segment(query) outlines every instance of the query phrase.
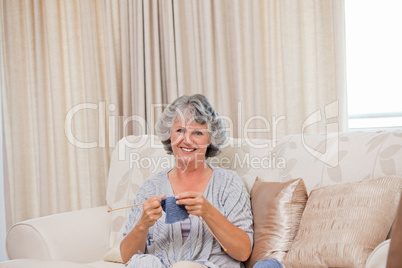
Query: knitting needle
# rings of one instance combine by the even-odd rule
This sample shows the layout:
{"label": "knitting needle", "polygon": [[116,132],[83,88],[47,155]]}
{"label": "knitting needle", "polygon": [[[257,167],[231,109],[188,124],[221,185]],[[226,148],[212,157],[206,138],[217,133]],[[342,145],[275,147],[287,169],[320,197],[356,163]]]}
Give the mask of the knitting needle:
{"label": "knitting needle", "polygon": [[219,240],[214,234],[212,231],[202,219],[199,215],[198,217],[203,224],[208,230],[211,234],[216,240],[218,242],[225,252],[228,250],[222,245],[222,244]]}
{"label": "knitting needle", "polygon": [[112,211],[123,209],[129,208],[142,205],[144,204],[142,203],[138,204],[136,204],[128,206],[118,208],[114,209],[111,209],[107,211],[108,213]]}

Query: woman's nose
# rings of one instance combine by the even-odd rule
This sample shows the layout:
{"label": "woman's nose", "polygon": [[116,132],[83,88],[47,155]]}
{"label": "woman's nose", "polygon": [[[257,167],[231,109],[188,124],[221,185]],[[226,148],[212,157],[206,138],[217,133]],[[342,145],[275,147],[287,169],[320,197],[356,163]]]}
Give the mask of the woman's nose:
{"label": "woman's nose", "polygon": [[186,131],[184,134],[184,135],[183,139],[185,143],[190,144],[191,142],[191,135],[190,131]]}
{"label": "woman's nose", "polygon": [[186,131],[186,133],[184,133],[184,141],[187,143],[191,142],[191,139],[189,131]]}

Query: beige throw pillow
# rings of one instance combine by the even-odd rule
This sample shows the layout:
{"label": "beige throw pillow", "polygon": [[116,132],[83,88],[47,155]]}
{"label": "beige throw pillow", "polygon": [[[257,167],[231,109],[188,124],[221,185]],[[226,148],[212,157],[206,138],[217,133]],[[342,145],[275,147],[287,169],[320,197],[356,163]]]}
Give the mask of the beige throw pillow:
{"label": "beige throw pillow", "polygon": [[246,263],[246,267],[253,267],[256,262],[263,259],[270,258],[274,258],[281,261],[291,246],[297,232],[302,215],[307,199],[307,193],[305,185],[302,179],[296,179],[285,182],[264,182],[258,176],[250,192],[254,223],[254,245],[251,257]]}
{"label": "beige throw pillow", "polygon": [[385,177],[364,180],[360,182],[339,184],[321,187],[311,191],[306,207],[303,214],[298,233],[292,246],[285,258],[284,264],[287,268],[296,267],[364,267],[368,257],[378,244],[385,240],[395,218],[400,192],[402,177]]}

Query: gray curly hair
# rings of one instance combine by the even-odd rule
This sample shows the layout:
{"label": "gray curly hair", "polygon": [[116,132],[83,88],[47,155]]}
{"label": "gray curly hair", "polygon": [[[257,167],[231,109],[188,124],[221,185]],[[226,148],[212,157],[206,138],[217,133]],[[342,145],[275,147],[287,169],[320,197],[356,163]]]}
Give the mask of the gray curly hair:
{"label": "gray curly hair", "polygon": [[160,138],[168,154],[173,154],[170,137],[171,135],[171,129],[176,119],[181,118],[187,121],[193,121],[199,124],[207,124],[210,144],[207,148],[205,156],[206,158],[214,156],[220,153],[222,146],[226,139],[226,129],[222,119],[216,112],[205,96],[200,94],[197,94],[189,96],[184,95],[178,98],[165,109],[155,126],[157,136]]}

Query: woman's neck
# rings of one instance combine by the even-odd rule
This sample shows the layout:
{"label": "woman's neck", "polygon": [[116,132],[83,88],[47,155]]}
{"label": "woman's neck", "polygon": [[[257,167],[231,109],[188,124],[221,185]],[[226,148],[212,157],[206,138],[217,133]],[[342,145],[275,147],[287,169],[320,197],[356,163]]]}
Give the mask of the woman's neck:
{"label": "woman's neck", "polygon": [[169,179],[176,195],[180,192],[191,191],[204,192],[207,185],[212,175],[213,171],[211,167],[207,164],[203,165],[202,168],[198,167],[197,169],[189,169],[191,168],[183,169],[176,166],[169,173]]}
{"label": "woman's neck", "polygon": [[197,167],[197,165],[188,165],[180,164],[176,163],[176,165],[173,170],[175,175],[178,179],[202,178],[209,174],[212,169],[211,168],[206,162],[202,163],[199,163]]}

